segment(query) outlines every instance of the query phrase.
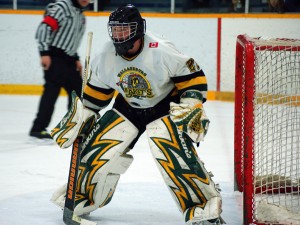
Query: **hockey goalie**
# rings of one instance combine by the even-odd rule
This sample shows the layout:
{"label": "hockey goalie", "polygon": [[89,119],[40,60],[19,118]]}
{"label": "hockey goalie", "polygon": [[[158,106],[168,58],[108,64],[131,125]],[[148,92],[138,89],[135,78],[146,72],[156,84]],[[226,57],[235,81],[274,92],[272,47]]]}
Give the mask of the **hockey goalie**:
{"label": "hockey goalie", "polygon": [[[110,14],[108,24],[108,33],[111,39],[104,47],[102,51],[92,60],[90,77],[85,88],[82,102],[74,93],[72,106],[62,120],[52,131],[51,135],[61,148],[66,148],[72,145],[78,135],[84,135],[78,173],[75,206],[75,215],[85,215],[108,204],[112,198],[121,174],[125,173],[133,160],[130,151],[145,130],[153,157],[170,192],[183,216],[185,223],[190,225],[213,224],[222,224],[221,213],[222,199],[219,190],[199,158],[194,146],[204,139],[208,130],[209,120],[206,115],[203,106],[206,100],[207,84],[205,74],[198,64],[193,59],[177,50],[173,43],[163,38],[146,31],[146,23],[135,6],[128,4],[118,8]],[[66,186],[59,188],[53,195],[52,201],[63,208],[66,191]],[[100,117],[101,110],[108,105],[115,95],[113,107]]]}

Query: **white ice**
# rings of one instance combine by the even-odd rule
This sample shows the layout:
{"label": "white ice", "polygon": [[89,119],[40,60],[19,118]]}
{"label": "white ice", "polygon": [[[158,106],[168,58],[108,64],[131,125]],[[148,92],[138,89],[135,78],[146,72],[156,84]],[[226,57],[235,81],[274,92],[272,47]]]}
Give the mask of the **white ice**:
{"label": "white ice", "polygon": [[[71,149],[62,150],[55,145],[44,145],[31,141],[28,134],[37,110],[39,100],[39,96],[0,95],[0,176],[0,225],[63,225],[62,211],[49,201],[54,190],[67,181]],[[147,140],[144,133],[131,153],[135,160],[127,172],[121,178],[112,201],[106,206],[90,214],[87,219],[95,221],[100,225],[184,225],[183,218],[162,179],[155,164],[149,149]],[[223,211],[222,216],[228,225],[242,225],[242,213],[241,194],[234,192],[233,181],[233,132],[234,104],[230,102],[208,101],[205,105],[206,112],[211,121],[210,128],[205,140],[197,150],[200,157],[205,163],[207,170],[213,172],[215,182],[221,185],[223,199]],[[59,97],[49,130],[53,128],[66,112],[67,102],[66,97]]]}

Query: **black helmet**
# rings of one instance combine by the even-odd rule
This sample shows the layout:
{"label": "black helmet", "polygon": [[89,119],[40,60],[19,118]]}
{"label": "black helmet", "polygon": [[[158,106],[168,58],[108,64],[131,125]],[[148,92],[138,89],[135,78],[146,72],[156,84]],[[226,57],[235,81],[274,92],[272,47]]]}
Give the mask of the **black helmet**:
{"label": "black helmet", "polygon": [[141,16],[137,8],[134,5],[128,4],[118,8],[110,14],[109,18],[108,27],[108,32],[114,44],[117,54],[122,55],[127,54],[128,50],[133,48],[134,42],[144,36],[146,28],[146,22]]}

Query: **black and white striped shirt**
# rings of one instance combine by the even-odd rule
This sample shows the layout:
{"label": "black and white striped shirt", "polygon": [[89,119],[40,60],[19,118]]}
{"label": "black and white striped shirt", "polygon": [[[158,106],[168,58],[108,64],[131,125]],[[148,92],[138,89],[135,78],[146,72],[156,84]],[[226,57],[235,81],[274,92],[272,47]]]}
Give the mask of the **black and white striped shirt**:
{"label": "black and white striped shirt", "polygon": [[52,3],[47,6],[45,15],[43,20],[39,26],[36,33],[36,38],[38,42],[39,50],[41,55],[50,55],[51,46],[61,50],[68,55],[74,57],[78,57],[77,51],[85,29],[85,17],[82,13],[82,9],[78,7],[74,6],[72,0],[63,0]]}

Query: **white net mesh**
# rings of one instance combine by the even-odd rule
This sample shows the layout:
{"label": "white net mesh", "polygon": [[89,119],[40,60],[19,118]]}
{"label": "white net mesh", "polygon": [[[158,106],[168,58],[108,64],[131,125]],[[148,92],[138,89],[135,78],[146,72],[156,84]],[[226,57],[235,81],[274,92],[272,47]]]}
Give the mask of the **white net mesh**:
{"label": "white net mesh", "polygon": [[[254,105],[255,109],[254,116],[254,173],[255,185],[254,212],[255,216],[258,221],[286,224],[300,224],[300,46],[300,42],[295,40],[290,41],[286,40],[263,40],[253,40],[255,44],[255,94]],[[271,213],[275,210],[276,213]]]}

